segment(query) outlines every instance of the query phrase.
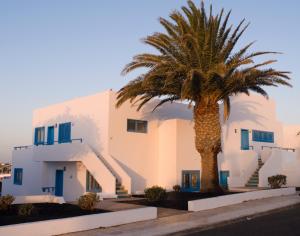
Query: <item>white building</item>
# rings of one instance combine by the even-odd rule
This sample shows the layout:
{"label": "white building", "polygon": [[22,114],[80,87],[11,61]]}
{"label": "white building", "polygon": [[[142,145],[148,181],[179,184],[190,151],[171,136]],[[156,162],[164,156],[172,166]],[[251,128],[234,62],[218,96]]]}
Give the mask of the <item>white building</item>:
{"label": "white building", "polygon": [[[201,170],[200,157],[194,146],[194,135],[192,113],[185,104],[175,103],[166,104],[154,112],[151,112],[157,101],[152,102],[139,112],[128,102],[116,110],[116,93],[110,90],[94,95],[76,99],[44,108],[35,110],[33,116],[33,145],[29,146],[15,147],[12,156],[12,180],[6,180],[3,185],[3,193],[9,193],[15,195],[37,195],[49,193],[64,197],[66,201],[75,200],[87,191],[101,191],[103,195],[111,196],[125,194],[142,193],[147,186],[159,185],[171,190],[174,184],[181,184],[183,191],[199,191]],[[222,126],[223,144],[223,153],[219,153],[219,167],[221,183],[230,187],[240,187],[248,185],[267,187],[267,177],[277,174],[287,175],[288,185],[295,186],[300,186],[300,151],[300,126],[286,126],[277,120],[275,102],[256,95],[247,96],[241,95],[232,99],[232,110],[229,120]],[[258,171],[258,178],[255,174],[260,158],[264,164]]]}

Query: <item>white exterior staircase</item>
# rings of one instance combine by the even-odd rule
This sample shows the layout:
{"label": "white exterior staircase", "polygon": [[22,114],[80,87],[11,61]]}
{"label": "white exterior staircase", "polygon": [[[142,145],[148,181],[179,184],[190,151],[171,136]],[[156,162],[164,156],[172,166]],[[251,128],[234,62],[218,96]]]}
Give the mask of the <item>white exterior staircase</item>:
{"label": "white exterior staircase", "polygon": [[262,167],[265,164],[262,161],[261,157],[259,155],[258,160],[258,166],[254,173],[252,175],[249,179],[245,186],[246,187],[251,187],[253,188],[258,187],[259,183],[259,171]]}

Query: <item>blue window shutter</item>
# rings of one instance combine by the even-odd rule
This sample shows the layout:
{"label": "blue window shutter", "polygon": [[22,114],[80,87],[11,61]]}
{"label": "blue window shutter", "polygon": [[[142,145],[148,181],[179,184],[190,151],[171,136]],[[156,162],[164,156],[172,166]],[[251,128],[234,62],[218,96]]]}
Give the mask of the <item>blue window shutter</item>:
{"label": "blue window shutter", "polygon": [[71,142],[71,122],[67,123],[64,123],[59,125],[59,143],[62,143]]}
{"label": "blue window shutter", "polygon": [[47,144],[49,145],[53,145],[54,143],[54,126],[50,126],[49,128],[48,126],[47,140]]}
{"label": "blue window shutter", "polygon": [[22,185],[23,173],[23,169],[21,168],[15,168],[14,171],[14,184],[17,185]]}
{"label": "blue window shutter", "polygon": [[71,142],[71,123],[67,123],[66,126],[66,131],[65,129],[66,133],[65,138],[66,138],[66,142]]}
{"label": "blue window shutter", "polygon": [[34,137],[34,145],[38,145],[38,128],[35,128]]}

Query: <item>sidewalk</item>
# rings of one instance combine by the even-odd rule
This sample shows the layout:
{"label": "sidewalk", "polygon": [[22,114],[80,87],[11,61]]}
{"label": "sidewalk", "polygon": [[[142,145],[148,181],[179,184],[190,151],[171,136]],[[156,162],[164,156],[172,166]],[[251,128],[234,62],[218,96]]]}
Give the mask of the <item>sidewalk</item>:
{"label": "sidewalk", "polygon": [[290,196],[278,197],[265,199],[246,202],[240,204],[204,211],[184,214],[160,218],[155,220],[130,224],[114,227],[103,229],[98,229],[89,231],[66,234],[72,236],[82,235],[89,236],[96,236],[100,235],[111,236],[119,235],[126,236],[135,236],[141,235],[145,236],[156,235],[164,235],[199,227],[206,227],[224,222],[233,220],[244,217],[262,213],[273,210],[286,207],[297,204],[300,204],[300,197],[297,195]]}

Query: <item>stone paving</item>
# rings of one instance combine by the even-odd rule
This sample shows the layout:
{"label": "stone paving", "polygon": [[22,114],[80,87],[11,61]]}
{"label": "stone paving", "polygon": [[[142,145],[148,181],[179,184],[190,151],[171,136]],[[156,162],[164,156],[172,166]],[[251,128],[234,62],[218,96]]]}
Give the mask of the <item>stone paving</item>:
{"label": "stone paving", "polygon": [[114,236],[118,235],[125,236],[136,236],[141,235],[145,236],[174,234],[173,233],[201,227],[210,227],[214,225],[221,224],[235,220],[244,217],[265,213],[269,211],[286,207],[293,205],[300,204],[300,198],[298,194],[297,195],[277,197],[258,200],[245,202],[240,204],[233,205],[200,212],[189,212],[185,214],[174,215],[166,217],[162,217],[155,220],[140,222],[124,225],[102,229],[98,229],[82,232],[67,234],[69,236]]}

